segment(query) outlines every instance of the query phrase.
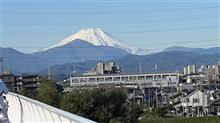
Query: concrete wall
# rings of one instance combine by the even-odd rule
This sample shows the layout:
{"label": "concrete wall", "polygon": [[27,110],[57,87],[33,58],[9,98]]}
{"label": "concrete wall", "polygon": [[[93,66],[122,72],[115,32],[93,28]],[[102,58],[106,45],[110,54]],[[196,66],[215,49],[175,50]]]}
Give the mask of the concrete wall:
{"label": "concrete wall", "polygon": [[[118,84],[122,83],[123,85],[136,84],[149,84],[154,85],[157,83],[161,83],[163,87],[171,86],[177,86],[177,85],[179,81],[179,74],[177,73],[160,73],[158,74],[127,74],[129,75],[123,74],[112,74],[102,75],[84,76],[71,76],[70,79],[70,83],[71,87],[78,86],[86,86],[102,84]],[[126,80],[122,78],[127,78]],[[154,87],[156,87],[155,85]]]}

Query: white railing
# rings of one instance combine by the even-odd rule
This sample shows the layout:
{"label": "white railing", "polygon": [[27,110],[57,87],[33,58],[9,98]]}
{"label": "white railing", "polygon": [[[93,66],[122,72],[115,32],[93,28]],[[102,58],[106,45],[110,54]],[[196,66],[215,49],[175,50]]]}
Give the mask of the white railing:
{"label": "white railing", "polygon": [[65,111],[59,109],[48,105],[38,101],[13,93],[10,93],[6,95],[8,102],[9,102],[8,115],[10,122],[15,123],[13,122],[20,123],[28,123],[32,122],[39,123],[43,122],[43,123],[47,122],[52,123],[95,123],[95,122],[85,118],[75,115]]}

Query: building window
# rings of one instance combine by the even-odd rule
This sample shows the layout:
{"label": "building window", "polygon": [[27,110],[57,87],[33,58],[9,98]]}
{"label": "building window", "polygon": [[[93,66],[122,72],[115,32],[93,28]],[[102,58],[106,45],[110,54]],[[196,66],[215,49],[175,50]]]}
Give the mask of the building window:
{"label": "building window", "polygon": [[162,78],[161,77],[160,75],[156,75],[155,77],[154,75],[154,79],[158,80]]}
{"label": "building window", "polygon": [[79,78],[73,78],[73,83],[78,83],[79,82]]}
{"label": "building window", "polygon": [[112,81],[112,77],[106,77],[105,81]]}
{"label": "building window", "polygon": [[145,76],[138,76],[138,80],[145,80]]}
{"label": "building window", "polygon": [[113,81],[120,81],[120,77],[113,77]]}
{"label": "building window", "polygon": [[146,76],[147,81],[148,80],[152,80],[153,78],[153,76]]}
{"label": "building window", "polygon": [[162,79],[166,79],[170,76],[167,75],[164,75],[163,74]]}
{"label": "building window", "polygon": [[80,78],[80,82],[87,82],[87,78]]}
{"label": "building window", "polygon": [[89,78],[89,82],[95,82],[97,80],[94,78]]}
{"label": "building window", "polygon": [[128,81],[128,77],[122,77],[122,81]]}
{"label": "building window", "polygon": [[98,82],[103,82],[104,80],[104,78],[102,77],[98,78],[97,79]]}
{"label": "building window", "polygon": [[135,76],[130,76],[130,80],[137,80],[137,77]]}
{"label": "building window", "polygon": [[183,98],[183,102],[188,103],[189,102],[189,98],[185,98],[184,100]]}
{"label": "building window", "polygon": [[199,102],[199,99],[195,98],[193,98],[193,103],[195,103]]}
{"label": "building window", "polygon": [[189,102],[189,98],[187,98],[183,100],[185,101],[183,102],[187,102],[188,103]]}

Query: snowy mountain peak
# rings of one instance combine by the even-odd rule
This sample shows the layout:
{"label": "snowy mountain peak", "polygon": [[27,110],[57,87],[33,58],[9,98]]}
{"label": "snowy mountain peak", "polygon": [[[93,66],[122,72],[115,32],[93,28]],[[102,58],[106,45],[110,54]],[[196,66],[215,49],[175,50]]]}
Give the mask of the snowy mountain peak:
{"label": "snowy mountain peak", "polygon": [[76,33],[66,38],[57,44],[52,46],[45,49],[44,50],[44,51],[49,49],[62,46],[74,41],[77,39],[80,39],[88,42],[94,45],[99,46],[109,46],[117,48],[120,48],[125,50],[129,52],[130,53],[135,53],[136,49],[134,48],[132,48],[123,43],[119,40],[110,35],[103,31],[99,28],[86,28],[88,29],[83,29]]}

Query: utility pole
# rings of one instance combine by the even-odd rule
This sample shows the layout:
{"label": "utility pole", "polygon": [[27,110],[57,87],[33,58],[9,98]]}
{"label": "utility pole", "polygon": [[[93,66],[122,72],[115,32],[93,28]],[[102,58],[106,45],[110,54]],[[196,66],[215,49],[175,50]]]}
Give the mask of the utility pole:
{"label": "utility pole", "polygon": [[156,88],[156,109],[158,106],[158,94],[157,85]]}
{"label": "utility pole", "polygon": [[151,104],[150,97],[151,99],[150,94],[150,86],[148,89],[148,106],[150,110]]}
{"label": "utility pole", "polygon": [[160,80],[160,87],[161,99],[161,103],[163,107],[164,105],[164,91],[163,86],[164,86],[162,82],[162,80]]}
{"label": "utility pole", "polygon": [[196,84],[197,84],[197,96],[198,100],[196,101],[198,101],[197,112],[197,116],[199,117],[200,116],[199,112],[200,114],[199,109],[200,102],[199,97],[199,87],[198,80]]}
{"label": "utility pole", "polygon": [[51,71],[49,66],[48,71],[48,80],[51,80]]}
{"label": "utility pole", "polygon": [[212,75],[212,71],[208,71],[208,77],[209,91],[209,99],[208,97],[209,101],[208,107],[209,113],[209,117],[211,113],[211,100],[210,99],[211,95],[210,90],[211,92],[211,85]]}
{"label": "utility pole", "polygon": [[174,89],[173,84],[170,77],[169,78],[168,83],[171,84],[171,98],[172,96],[171,101],[173,104],[173,99],[174,91],[173,93]]}
{"label": "utility pole", "polygon": [[144,94],[145,95],[144,91],[145,93],[144,88],[141,88],[142,92],[142,106],[144,109],[144,96],[145,98]]}

